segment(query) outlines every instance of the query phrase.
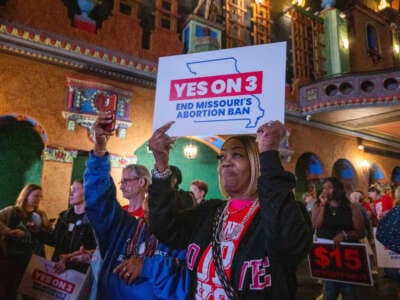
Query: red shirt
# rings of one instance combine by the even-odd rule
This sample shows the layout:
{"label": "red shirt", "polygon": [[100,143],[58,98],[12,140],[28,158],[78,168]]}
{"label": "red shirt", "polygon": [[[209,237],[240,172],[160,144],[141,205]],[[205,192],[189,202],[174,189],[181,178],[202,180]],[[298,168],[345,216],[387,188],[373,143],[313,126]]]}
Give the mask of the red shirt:
{"label": "red shirt", "polygon": [[391,209],[392,207],[393,209],[393,200],[391,196],[384,194],[380,199],[373,201],[372,205],[374,206],[376,213],[379,216],[385,213]]}
{"label": "red shirt", "polygon": [[[224,222],[221,234],[221,251],[224,269],[228,279],[230,278],[232,263],[236,250],[241,239],[259,208],[257,205],[255,209],[251,209],[253,201],[237,200],[231,200],[228,209],[228,213]],[[227,296],[216,272],[214,262],[212,256],[212,245],[210,243],[201,256],[197,270],[197,284],[196,299],[205,299],[209,300],[214,299],[228,300]],[[241,225],[249,212],[250,214],[241,228]]]}
{"label": "red shirt", "polygon": [[126,205],[121,207],[125,210],[128,211],[131,216],[139,218],[144,217],[144,212],[142,207],[139,208],[134,211],[129,212],[129,205]]}
{"label": "red shirt", "polygon": [[360,203],[362,204],[362,205],[367,212],[371,212],[371,204],[367,202],[364,201]]}

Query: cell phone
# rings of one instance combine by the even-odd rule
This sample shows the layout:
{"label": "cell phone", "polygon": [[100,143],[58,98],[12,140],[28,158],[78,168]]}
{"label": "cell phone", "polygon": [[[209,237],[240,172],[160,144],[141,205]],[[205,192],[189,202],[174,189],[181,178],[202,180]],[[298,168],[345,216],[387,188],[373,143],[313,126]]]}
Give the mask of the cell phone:
{"label": "cell phone", "polygon": [[112,112],[112,122],[108,124],[103,126],[103,129],[108,132],[114,131],[115,129],[116,118],[117,102],[117,95],[113,94],[108,97],[106,96],[99,98],[101,99],[96,99],[98,103],[97,102],[97,107],[99,111],[106,112]]}

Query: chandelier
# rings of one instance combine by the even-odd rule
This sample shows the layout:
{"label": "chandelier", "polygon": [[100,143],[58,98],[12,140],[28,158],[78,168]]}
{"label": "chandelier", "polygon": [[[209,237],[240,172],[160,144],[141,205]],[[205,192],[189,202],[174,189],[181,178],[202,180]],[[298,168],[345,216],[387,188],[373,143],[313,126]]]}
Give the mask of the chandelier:
{"label": "chandelier", "polygon": [[184,152],[184,156],[188,159],[193,159],[197,156],[198,148],[194,145],[192,144],[192,140],[190,140],[190,143],[184,146],[183,151]]}

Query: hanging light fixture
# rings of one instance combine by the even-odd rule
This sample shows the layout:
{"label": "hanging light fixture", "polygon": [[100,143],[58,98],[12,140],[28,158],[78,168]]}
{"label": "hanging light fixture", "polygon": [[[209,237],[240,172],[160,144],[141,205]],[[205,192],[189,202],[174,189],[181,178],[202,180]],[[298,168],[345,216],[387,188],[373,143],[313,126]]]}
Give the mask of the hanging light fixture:
{"label": "hanging light fixture", "polygon": [[187,159],[193,159],[197,156],[198,150],[198,148],[194,145],[192,143],[192,139],[190,139],[190,143],[186,145],[185,145],[183,149],[184,155]]}

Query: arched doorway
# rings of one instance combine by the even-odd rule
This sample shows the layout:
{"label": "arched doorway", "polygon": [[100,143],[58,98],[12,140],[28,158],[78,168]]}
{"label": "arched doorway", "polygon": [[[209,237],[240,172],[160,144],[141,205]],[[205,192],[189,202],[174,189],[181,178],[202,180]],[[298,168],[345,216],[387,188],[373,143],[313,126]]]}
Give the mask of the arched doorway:
{"label": "arched doorway", "polygon": [[296,188],[296,199],[300,200],[303,193],[307,191],[312,192],[316,198],[320,187],[324,172],[321,162],[317,155],[311,152],[306,152],[301,155],[297,161],[295,169],[295,174],[297,179]]}
{"label": "arched doorway", "polygon": [[384,174],[381,168],[375,163],[374,163],[372,164],[371,164],[369,172],[369,185],[383,182],[385,178]]}
{"label": "arched doorway", "polygon": [[351,162],[346,159],[338,159],[335,163],[333,167],[333,170],[332,175],[339,179],[343,184],[346,192],[346,194],[350,194],[353,190],[359,189],[357,175],[354,167],[351,163]]}
{"label": "arched doorway", "polygon": [[0,117],[0,160],[1,164],[0,173],[0,190],[2,194],[0,198],[0,208],[13,204],[23,186],[29,183],[41,184],[42,168],[42,162],[41,157],[46,136],[38,123],[32,119],[25,116],[7,115]]}
{"label": "arched doorway", "polygon": [[395,186],[399,186],[400,184],[400,167],[398,166],[396,166],[392,171],[391,180],[394,185]]}
{"label": "arched doorway", "polygon": [[[197,179],[203,180],[208,184],[209,190],[206,197],[208,199],[222,198],[219,188],[217,169],[217,154],[216,152],[218,147],[211,147],[206,144],[204,139],[196,138],[191,139],[189,138],[179,138],[175,143],[170,153],[170,164],[177,166],[181,169],[183,177],[180,187],[185,190],[189,190],[189,187],[192,180]],[[149,151],[146,143],[137,149],[134,154],[137,156],[137,163],[145,165],[149,170],[153,168],[154,164],[154,159],[152,153]],[[183,148],[190,143],[198,149],[196,158],[189,159],[184,156]]]}

